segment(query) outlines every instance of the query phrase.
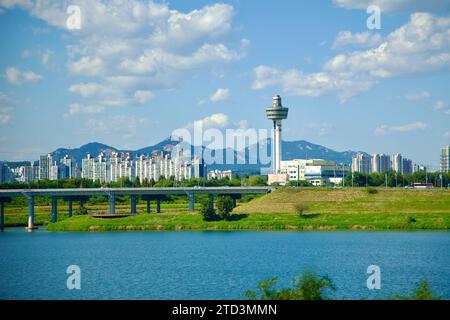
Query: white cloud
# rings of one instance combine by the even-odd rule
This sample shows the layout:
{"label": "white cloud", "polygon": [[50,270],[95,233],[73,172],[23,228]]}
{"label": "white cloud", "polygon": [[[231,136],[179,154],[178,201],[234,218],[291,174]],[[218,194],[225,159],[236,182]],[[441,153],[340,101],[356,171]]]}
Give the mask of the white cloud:
{"label": "white cloud", "polygon": [[450,2],[441,0],[372,0],[333,0],[334,4],[340,7],[348,9],[357,9],[366,10],[367,7],[371,5],[376,5],[380,7],[382,12],[390,13],[393,12],[398,12],[402,13],[406,11],[409,12],[427,11],[430,12],[441,12],[450,9]]}
{"label": "white cloud", "polygon": [[329,94],[335,94],[342,103],[350,98],[362,92],[366,91],[374,84],[374,80],[367,77],[351,75],[352,74],[336,74],[324,72],[305,74],[296,69],[292,69],[285,71],[278,69],[265,66],[260,66],[254,69],[255,79],[252,86],[253,90],[258,90],[274,86],[281,87],[286,94],[294,96],[299,96],[316,97]]}
{"label": "white cloud", "polygon": [[186,128],[191,129],[195,128],[194,127],[194,123],[198,125],[201,125],[203,129],[214,128],[215,128],[219,129],[224,128],[229,124],[229,120],[228,116],[222,113],[216,113],[199,120],[195,121],[194,122],[187,125]]}
{"label": "white cloud", "polygon": [[186,14],[174,10],[165,12],[167,20],[163,25],[156,29],[150,38],[159,46],[167,47],[191,45],[202,39],[213,39],[227,34],[231,29],[231,20],[234,15],[234,11],[233,7],[227,4],[213,4],[198,10],[194,10]]}
{"label": "white cloud", "polygon": [[104,111],[104,107],[103,106],[93,105],[85,105],[74,103],[69,106],[69,110],[67,114],[65,114],[65,117],[73,116],[79,114],[95,114],[100,113]]}
{"label": "white cloud", "polygon": [[332,48],[334,49],[345,46],[368,47],[373,47],[378,45],[382,43],[382,38],[379,33],[375,33],[365,32],[352,34],[350,31],[341,31],[337,36],[333,44]]}
{"label": "white cloud", "polygon": [[18,69],[14,67],[8,67],[5,71],[5,75],[8,82],[14,85],[20,85],[29,82],[36,82],[42,80],[43,78],[42,76],[31,71],[27,71],[23,72]]}
{"label": "white cloud", "polygon": [[445,132],[443,136],[446,138],[450,138],[450,131],[446,131],[448,132]]}
{"label": "white cloud", "polygon": [[418,131],[425,130],[431,127],[430,126],[430,125],[419,121],[417,122],[411,123],[403,125],[390,126],[386,125],[382,125],[376,128],[375,130],[375,134],[378,135],[384,135],[396,133],[400,133],[402,134],[409,133],[414,131]]}
{"label": "white cloud", "polygon": [[136,91],[152,91],[164,88],[175,88],[196,73],[209,70],[240,60],[245,54],[244,50],[249,44],[244,39],[237,47],[237,51],[230,48],[224,42],[233,28],[234,7],[227,4],[212,4],[187,12],[183,12],[170,8],[167,2],[159,3],[149,0],[108,1],[98,0],[74,0],[69,3],[81,7],[82,17],[82,26],[80,30],[71,31],[66,29],[66,1],[52,0],[45,1],[23,0],[0,0],[0,6],[7,8],[19,7],[27,11],[33,16],[45,21],[51,26],[66,30],[74,40],[67,46],[68,68],[72,75],[96,78],[91,81],[110,87],[120,98],[108,99],[97,94],[85,97],[91,99],[90,104],[99,104],[103,102],[114,104],[132,103],[136,102],[134,95]]}
{"label": "white cloud", "polygon": [[106,69],[106,67],[102,59],[98,57],[83,56],[78,60],[69,62],[69,69],[72,73],[80,75],[91,76],[98,76],[103,74]]}
{"label": "white cloud", "polygon": [[435,17],[427,13],[416,13],[411,15],[409,22],[388,35],[383,43],[377,47],[363,51],[355,51],[349,54],[340,54],[327,61],[320,72],[308,74],[296,69],[284,70],[264,66],[260,66],[255,69],[255,80],[252,87],[256,90],[274,86],[281,87],[285,93],[298,96],[320,96],[328,94],[335,94],[341,102],[370,89],[378,80],[383,78],[400,77],[438,72],[448,72],[450,68],[450,18]]}
{"label": "white cloud", "polygon": [[147,91],[139,90],[134,93],[134,97],[137,102],[141,104],[144,104],[153,99],[154,95],[151,91]]}
{"label": "white cloud", "polygon": [[78,94],[85,98],[94,96],[95,95],[102,96],[107,95],[113,93],[113,89],[109,87],[98,83],[92,82],[88,83],[84,83],[76,84],[70,86],[69,89],[70,92]]}
{"label": "white cloud", "polygon": [[0,125],[3,125],[9,123],[12,117],[10,113],[11,113],[12,109],[11,107],[0,107]]}
{"label": "white cloud", "polygon": [[406,100],[411,101],[416,101],[428,98],[430,97],[430,93],[427,91],[422,91],[422,92],[415,94],[408,94],[404,96]]}
{"label": "white cloud", "polygon": [[215,103],[218,102],[228,100],[230,96],[230,92],[229,89],[219,88],[210,96],[210,101]]}

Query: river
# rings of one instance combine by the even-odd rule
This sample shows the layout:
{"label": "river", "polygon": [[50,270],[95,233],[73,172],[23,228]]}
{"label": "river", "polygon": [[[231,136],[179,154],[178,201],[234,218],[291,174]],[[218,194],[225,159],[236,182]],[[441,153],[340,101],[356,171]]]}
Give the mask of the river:
{"label": "river", "polygon": [[[293,277],[305,271],[313,271],[331,277],[337,289],[331,296],[335,298],[388,298],[394,293],[412,292],[415,284],[424,278],[428,279],[432,288],[446,299],[450,299],[450,232],[207,232],[85,233],[52,233],[41,230],[28,234],[23,228],[11,228],[0,234],[0,299],[242,299],[246,290],[255,289],[259,280],[278,276],[280,286],[287,286]],[[381,290],[368,290],[366,284],[367,276],[366,272],[369,265],[378,265],[381,269]],[[68,290],[66,284],[68,276],[65,271],[69,265],[78,265],[81,271],[81,290]]]}

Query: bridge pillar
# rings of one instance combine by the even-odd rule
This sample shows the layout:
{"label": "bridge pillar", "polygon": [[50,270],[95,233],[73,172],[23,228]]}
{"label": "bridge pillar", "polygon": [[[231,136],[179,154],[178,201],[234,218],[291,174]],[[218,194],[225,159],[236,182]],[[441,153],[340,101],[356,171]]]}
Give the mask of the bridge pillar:
{"label": "bridge pillar", "polygon": [[58,197],[54,196],[52,198],[52,205],[51,218],[51,222],[53,223],[57,222],[57,198]]}
{"label": "bridge pillar", "polygon": [[34,197],[33,195],[29,195],[27,196],[28,200],[28,204],[29,214],[28,225],[27,229],[29,230],[33,230],[34,228],[34,216],[35,212],[34,201]]}
{"label": "bridge pillar", "polygon": [[8,197],[0,197],[0,231],[3,232],[4,230],[5,225],[4,220],[4,212],[5,204],[11,202],[12,199]]}
{"label": "bridge pillar", "polygon": [[235,197],[231,198],[233,199],[233,208],[236,208],[237,204],[237,201]]}
{"label": "bridge pillar", "polygon": [[131,195],[131,214],[136,214],[137,212],[137,196],[133,195]]}
{"label": "bridge pillar", "polygon": [[150,199],[147,198],[146,201],[147,210],[146,211],[147,213],[151,213],[151,203]]}
{"label": "bridge pillar", "polygon": [[72,200],[68,200],[68,216],[71,217],[72,217],[73,211],[73,204]]}
{"label": "bridge pillar", "polygon": [[156,200],[156,213],[161,213],[160,200],[158,197]]}
{"label": "bridge pillar", "polygon": [[111,193],[110,195],[109,193],[109,212],[110,214],[114,214],[116,213],[115,210],[115,194]]}
{"label": "bridge pillar", "polygon": [[194,193],[190,193],[188,194],[189,200],[189,211],[191,211],[191,212],[195,211],[195,198]]}
{"label": "bridge pillar", "polygon": [[4,230],[4,202],[2,201],[0,201],[0,231],[3,232]]}
{"label": "bridge pillar", "polygon": [[214,208],[214,194],[209,194],[209,203],[211,208]]}

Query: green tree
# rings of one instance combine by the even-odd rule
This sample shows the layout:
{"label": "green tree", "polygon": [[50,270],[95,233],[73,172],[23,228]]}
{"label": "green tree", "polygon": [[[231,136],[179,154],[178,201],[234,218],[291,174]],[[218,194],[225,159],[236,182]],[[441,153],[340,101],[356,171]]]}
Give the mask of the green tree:
{"label": "green tree", "polygon": [[220,217],[225,220],[229,220],[231,216],[230,214],[232,211],[234,207],[232,198],[228,196],[219,196],[216,202],[217,210],[217,211]]}
{"label": "green tree", "polygon": [[212,205],[210,201],[205,199],[201,203],[201,214],[203,218],[204,221],[213,221],[218,220],[218,215],[217,217],[216,212]]}

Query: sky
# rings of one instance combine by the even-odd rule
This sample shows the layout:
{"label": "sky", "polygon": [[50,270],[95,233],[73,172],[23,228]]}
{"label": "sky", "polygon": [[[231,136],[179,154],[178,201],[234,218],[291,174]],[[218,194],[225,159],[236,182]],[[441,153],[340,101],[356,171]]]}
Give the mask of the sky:
{"label": "sky", "polygon": [[[450,1],[391,0],[249,1],[170,1],[130,0],[126,1],[76,0],[66,1],[0,0],[0,160],[33,160],[60,147],[74,148],[90,142],[100,142],[122,149],[136,149],[152,145],[171,135],[175,129],[188,127],[195,121],[201,121],[205,127],[270,129],[272,125],[264,114],[274,94],[281,94],[284,105],[290,108],[288,119],[283,122],[283,140],[306,140],[339,151],[352,150],[373,153],[400,153],[416,162],[438,168],[440,148],[450,144]],[[380,8],[380,28],[374,28],[372,12],[366,12],[370,4]],[[70,5],[78,6],[80,12],[68,11]],[[79,12],[79,29],[76,19]]]}

